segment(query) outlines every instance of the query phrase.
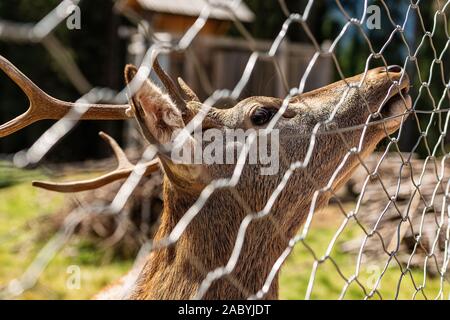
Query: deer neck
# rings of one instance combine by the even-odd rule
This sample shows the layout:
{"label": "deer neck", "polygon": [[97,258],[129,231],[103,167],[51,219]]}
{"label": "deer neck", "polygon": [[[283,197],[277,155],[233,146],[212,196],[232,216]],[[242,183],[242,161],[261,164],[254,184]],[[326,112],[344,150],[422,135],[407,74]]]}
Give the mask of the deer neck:
{"label": "deer neck", "polygon": [[[139,299],[189,299],[194,297],[207,273],[227,264],[235,244],[239,228],[243,218],[247,215],[231,189],[221,189],[214,192],[206,202],[175,244],[167,248],[152,252],[139,278],[132,298]],[[214,281],[203,298],[210,299],[245,299],[254,294],[263,287],[264,283],[276,260],[288,245],[289,237],[279,230],[277,223],[272,218],[253,220],[245,233],[245,240],[237,263],[230,274]],[[165,178],[164,185],[164,202],[165,206],[161,219],[161,224],[155,237],[156,242],[161,239],[168,236],[188,209],[192,207],[200,195],[195,192],[176,188]],[[276,275],[265,298],[274,299],[278,298],[278,275]]]}

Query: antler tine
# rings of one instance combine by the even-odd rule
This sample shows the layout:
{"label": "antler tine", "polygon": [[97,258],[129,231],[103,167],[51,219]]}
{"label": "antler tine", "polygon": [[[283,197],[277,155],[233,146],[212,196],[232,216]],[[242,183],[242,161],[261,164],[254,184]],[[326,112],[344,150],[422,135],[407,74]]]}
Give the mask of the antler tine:
{"label": "antler tine", "polygon": [[99,136],[110,145],[110,146],[113,151],[118,163],[118,168],[126,169],[134,167],[134,166],[128,159],[125,153],[122,148],[121,148],[117,142],[117,141],[107,134],[101,131],[100,133],[99,131]]}
{"label": "antler tine", "polygon": [[[12,80],[13,80],[26,95],[31,102],[36,95],[40,95],[44,96],[46,94],[38,87],[26,76],[19,70],[9,61],[7,59],[0,55],[0,69]],[[20,130],[36,121],[33,108],[34,104],[30,103],[28,110],[22,114],[2,125],[0,125],[0,137],[4,137],[13,133]]]}
{"label": "antler tine", "polygon": [[[42,181],[32,181],[33,186],[57,192],[66,193],[78,192],[96,189],[118,180],[126,178],[131,174],[135,167],[128,159],[125,154],[116,141],[110,136],[103,132],[98,134],[109,144],[113,151],[117,160],[118,164],[116,169],[99,177],[96,178],[78,181],[57,183]],[[145,167],[144,176],[147,176],[159,169],[159,161],[156,159],[142,165]]]}
{"label": "antler tine", "polygon": [[7,136],[24,128],[30,125],[36,121],[32,116],[31,112],[28,109],[26,112],[9,121],[2,125],[0,125],[0,138]]}
{"label": "antler tine", "polygon": [[79,118],[82,120],[120,120],[130,118],[126,111],[129,107],[128,105],[90,104],[73,103],[59,100],[50,96],[43,91],[9,61],[0,54],[0,69],[4,71],[7,76],[15,82],[28,98],[30,103],[27,111],[6,123],[0,126],[0,138],[11,134],[20,130],[37,121],[46,119],[55,120],[59,120],[68,114],[68,112],[76,106],[81,106],[86,107],[87,111]]}
{"label": "antler tine", "polygon": [[178,77],[178,82],[181,88],[185,94],[190,100],[191,101],[200,102],[200,100],[193,90],[191,89],[181,77]]}
{"label": "antler tine", "polygon": [[40,95],[46,94],[37,86],[26,76],[19,70],[9,61],[7,59],[0,55],[0,67],[7,76],[16,83],[27,96],[30,100],[35,94]]}
{"label": "antler tine", "polygon": [[177,107],[183,112],[187,111],[186,106],[186,101],[181,97],[179,92],[175,84],[171,78],[169,76],[162,68],[157,58],[156,57],[153,64],[153,68],[155,72],[167,90],[169,95],[174,102],[175,102]]}

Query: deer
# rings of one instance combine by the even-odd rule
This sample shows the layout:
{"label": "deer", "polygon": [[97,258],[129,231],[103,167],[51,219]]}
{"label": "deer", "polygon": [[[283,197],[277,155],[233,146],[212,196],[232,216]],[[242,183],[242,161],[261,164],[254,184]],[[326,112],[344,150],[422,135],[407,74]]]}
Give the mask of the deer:
{"label": "deer", "polygon": [[[413,109],[409,93],[410,81],[404,69],[397,65],[385,65],[308,92],[295,94],[285,99],[261,96],[248,97],[225,109],[210,106],[203,115],[202,130],[213,128],[221,132],[230,129],[265,129],[275,116],[279,116],[273,128],[279,131],[280,161],[278,173],[269,175],[261,175],[259,170],[262,165],[245,163],[235,185],[214,190],[175,243],[152,251],[140,266],[122,279],[99,294],[99,298],[154,299],[191,299],[195,297],[207,273],[227,264],[232,253],[241,223],[247,215],[263,210],[271,196],[283,180],[284,173],[295,163],[309,157],[308,163],[300,170],[293,170],[283,189],[272,203],[269,214],[252,221],[248,226],[239,256],[231,272],[213,281],[202,297],[204,299],[245,299],[261,290],[274,264],[304,223],[313,201],[315,210],[325,207],[333,195],[375,149],[380,141],[399,130],[404,120]],[[129,103],[121,105],[91,104],[80,120],[131,119],[136,120],[146,141],[157,148],[156,158],[144,164],[144,175],[149,175],[159,169],[163,172],[163,197],[164,207],[153,242],[166,238],[199,197],[203,189],[213,181],[231,177],[236,166],[231,164],[178,163],[171,158],[169,147],[173,142],[173,135],[183,130],[205,107],[192,89],[179,77],[178,84],[168,76],[155,58],[153,68],[163,84],[162,89],[147,77],[129,98]],[[0,137],[11,134],[36,121],[44,119],[60,119],[76,105],[53,98],[44,92],[7,60],[0,57],[0,68],[23,90],[30,100],[30,106],[27,112],[0,127]],[[55,182],[35,181],[32,185],[58,192],[75,192],[91,190],[129,176],[135,167],[111,137],[102,134],[112,147],[119,162],[117,169],[102,176],[89,180],[71,182]],[[278,271],[264,295],[263,299],[278,299]],[[126,84],[130,84],[139,73],[137,66],[127,65],[124,72]],[[182,144],[196,143],[194,135],[188,133]],[[315,129],[314,149],[308,149]],[[324,124],[317,129],[318,122]]]}

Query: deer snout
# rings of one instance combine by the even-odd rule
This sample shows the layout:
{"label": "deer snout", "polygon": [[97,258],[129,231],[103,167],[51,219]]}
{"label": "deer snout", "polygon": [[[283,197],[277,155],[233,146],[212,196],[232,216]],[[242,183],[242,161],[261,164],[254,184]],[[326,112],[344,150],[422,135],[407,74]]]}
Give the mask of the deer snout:
{"label": "deer snout", "polygon": [[390,72],[401,73],[403,69],[402,68],[401,66],[395,65],[391,65],[387,67],[387,71]]}
{"label": "deer snout", "polygon": [[[401,66],[397,65],[392,65],[385,67],[380,67],[369,70],[366,77],[368,81],[369,86],[374,85],[376,90],[378,88],[383,90],[386,85],[391,86],[409,87],[409,79],[408,75]],[[364,78],[364,74],[362,74],[361,76]]]}
{"label": "deer snout", "polygon": [[402,122],[408,115],[412,105],[412,101],[409,95],[410,81],[408,75],[401,66],[395,65],[391,65],[387,67],[382,67],[374,69],[375,85],[373,85],[371,89],[373,89],[377,98],[372,104],[371,108],[372,116],[371,122],[379,121],[384,128],[388,128],[391,131],[395,131],[400,126]]}
{"label": "deer snout", "polygon": [[335,125],[340,128],[345,128],[364,125],[368,122],[378,121],[388,126],[388,131],[398,128],[402,121],[409,113],[412,104],[409,94],[410,80],[404,69],[398,65],[390,65],[371,69],[365,72],[329,85],[292,98],[292,108],[296,108],[304,119],[309,119],[309,124],[326,121]]}

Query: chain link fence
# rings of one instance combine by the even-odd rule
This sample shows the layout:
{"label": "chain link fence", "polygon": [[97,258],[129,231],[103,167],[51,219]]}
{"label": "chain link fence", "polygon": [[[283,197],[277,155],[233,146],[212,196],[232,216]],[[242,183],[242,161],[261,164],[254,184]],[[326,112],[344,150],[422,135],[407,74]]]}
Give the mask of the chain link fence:
{"label": "chain link fence", "polygon": [[[118,92],[109,88],[93,87],[83,75],[65,47],[58,40],[53,31],[73,14],[80,1],[65,0],[35,25],[0,20],[0,41],[43,44],[81,95],[67,114],[57,121],[27,149],[16,153],[12,158],[15,166],[21,168],[38,165],[55,145],[89,112],[89,104],[108,102],[125,106],[129,99],[152,73],[154,59],[173,53],[187,53],[211,16],[219,11],[230,18],[251,52],[239,80],[232,89],[214,88],[202,105],[199,115],[185,126],[192,133],[211,107],[221,100],[236,101],[241,98],[258,61],[271,61],[275,66],[279,65],[279,54],[290,28],[301,28],[314,49],[304,71],[297,74],[297,85],[286,92],[280,114],[284,112],[293,96],[304,93],[317,61],[324,58],[331,59],[340,79],[346,79],[341,67],[343,57],[335,52],[340,45],[356,33],[364,39],[362,45],[371,51],[366,58],[363,79],[375,63],[386,67],[393,63],[385,53],[393,42],[402,48],[403,70],[414,70],[415,76],[411,82],[414,92],[412,108],[401,115],[402,123],[408,117],[419,134],[409,150],[400,151],[399,142],[410,132],[402,129],[386,137],[383,151],[364,159],[358,155],[373,113],[361,128],[360,145],[347,145],[348,150],[326,187],[315,190],[304,223],[271,267],[259,291],[247,293],[247,298],[260,299],[266,296],[282,267],[293,251],[299,250],[307,263],[295,262],[289,270],[291,279],[295,277],[296,271],[309,274],[309,279],[300,290],[306,300],[316,297],[314,292],[326,290],[326,273],[334,273],[338,294],[335,298],[346,299],[351,291],[357,291],[362,298],[399,298],[406,282],[412,288],[410,298],[448,299],[449,223],[450,208],[448,202],[449,183],[446,141],[448,135],[450,83],[445,63],[450,40],[447,18],[450,1],[434,1],[430,5],[420,1],[404,1],[406,10],[401,21],[395,21],[391,15],[391,2],[375,1],[382,15],[389,20],[390,26],[381,30],[387,39],[379,50],[374,46],[367,27],[374,6],[368,1],[361,1],[361,12],[354,14],[339,0],[330,2],[343,23],[336,37],[323,47],[308,25],[311,11],[318,1],[306,1],[302,12],[291,12],[284,0],[277,1],[285,16],[284,24],[267,50],[257,50],[257,41],[238,17],[237,11],[242,1],[206,1],[201,13],[182,36],[167,39],[154,32],[148,22],[134,11],[120,11],[137,29],[144,45],[132,48],[134,54],[140,57],[139,76]],[[70,240],[80,223],[93,215],[111,215],[129,219],[124,208],[147,173],[145,169],[159,151],[156,146],[150,145],[142,152],[136,165],[107,205],[102,202],[79,203],[65,218],[61,228],[47,243],[20,277],[11,280],[0,292],[2,298],[19,297],[36,284],[50,262]],[[280,181],[260,211],[250,213],[242,220],[227,263],[212,270],[203,270],[204,277],[194,298],[201,299],[217,280],[230,277],[238,262],[248,227],[256,220],[272,216],[273,206],[295,172],[304,170],[308,175],[308,163],[318,160],[310,157],[317,146],[316,139],[333,119],[333,112],[331,118],[317,123],[309,137],[306,157],[288,165],[288,170],[279,174]],[[233,189],[239,182],[245,164],[236,164],[231,177],[211,181],[201,192],[194,204],[186,211],[168,235],[156,241],[145,239],[134,264],[137,271],[148,253],[176,245],[213,193]],[[358,157],[360,166],[341,192],[331,190],[335,178],[351,156]],[[26,86],[21,86],[32,102],[30,110],[20,121],[39,120],[39,105]],[[323,192],[332,192],[331,205],[323,212],[317,212],[319,197]],[[432,25],[425,25],[420,10],[429,5],[434,12]],[[432,59],[426,70],[420,63],[421,52],[431,47]],[[326,231],[328,244],[317,248],[317,234]],[[412,26],[416,30],[413,46],[404,31]],[[427,290],[430,276],[440,284],[430,294]],[[249,138],[239,157],[246,158],[253,140]],[[124,281],[131,287],[138,273],[134,271]],[[445,43],[435,43],[437,32],[443,33]],[[280,117],[275,115],[268,129],[273,129]],[[321,226],[333,223],[335,229],[323,231]],[[281,79],[286,78],[282,68],[275,68]],[[338,110],[345,99],[344,93],[334,110]],[[437,129],[437,139],[429,140],[429,135]],[[331,132],[339,134],[350,128],[338,128]],[[416,155],[421,145],[425,150],[421,158]],[[392,294],[388,295],[382,290],[388,287]],[[345,197],[353,197],[354,201],[346,202]],[[3,125],[0,130],[8,130],[8,125]],[[423,107],[424,96],[429,105]],[[336,250],[345,253],[336,257]],[[238,288],[240,279],[234,279]],[[195,266],[198,258],[192,257]]]}

